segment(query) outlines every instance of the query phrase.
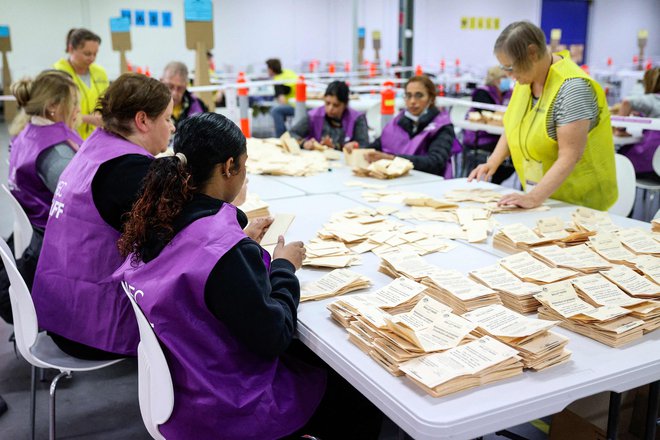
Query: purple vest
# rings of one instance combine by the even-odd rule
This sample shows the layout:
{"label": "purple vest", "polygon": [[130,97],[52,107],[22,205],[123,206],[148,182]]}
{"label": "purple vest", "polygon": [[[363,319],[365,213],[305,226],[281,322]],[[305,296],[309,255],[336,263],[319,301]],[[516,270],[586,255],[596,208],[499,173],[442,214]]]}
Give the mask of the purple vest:
{"label": "purple vest", "polygon": [[[326,114],[324,106],[322,106],[309,111],[308,115],[310,123],[310,135],[319,142],[322,138],[322,131]],[[356,120],[364,114],[348,107],[346,107],[341,120],[342,127],[345,134],[345,142],[353,140],[353,136]]]}
{"label": "purple vest", "polygon": [[123,261],[117,249],[118,232],[104,221],[95,206],[92,194],[92,181],[100,165],[112,159],[129,154],[151,156],[145,149],[98,128],[87,139],[60,177],[51,207],[42,249],[38,263],[32,293],[40,327],[77,342],[113,353],[135,355],[139,338],[133,310],[121,287],[111,276]]}
{"label": "purple vest", "polygon": [[630,159],[633,164],[636,173],[642,173],[653,172],[653,157],[658,146],[660,146],[660,131],[654,130],[644,130],[643,133],[642,140],[635,144],[628,146],[624,146],[620,152]]}
{"label": "purple vest", "polygon": [[[403,128],[398,125],[398,121],[403,117],[404,111],[402,111],[386,125],[381,134],[381,148],[383,152],[396,155],[425,155],[428,149],[428,145],[443,127],[451,123],[449,115],[446,111],[440,112],[421,132],[410,138],[408,134]],[[446,162],[443,176],[448,179],[453,177],[451,162],[451,156]],[[460,144],[455,138],[452,146],[451,155],[456,154],[462,151]]]}
{"label": "purple vest", "polygon": [[[497,143],[500,137],[499,135],[489,133],[481,130],[477,131],[467,130],[463,130],[463,144],[472,148],[479,148],[483,146],[489,146]],[[490,85],[476,87],[472,94],[472,101],[479,91],[486,91],[489,95],[493,104],[500,105],[506,105],[510,98],[512,92],[508,91],[502,95],[498,93],[497,87]],[[468,111],[475,111],[475,108],[472,108]]]}
{"label": "purple vest", "polygon": [[402,111],[386,125],[381,134],[381,147],[383,152],[396,155],[423,155],[427,153],[428,146],[431,141],[445,125],[451,124],[449,116],[447,112],[440,112],[422,131],[418,133],[411,139],[408,134],[403,128],[399,126],[398,122],[403,116],[404,112]]}
{"label": "purple vest", "polygon": [[12,193],[24,209],[33,226],[41,229],[45,228],[53,195],[38,175],[37,160],[42,152],[58,144],[68,142],[73,150],[77,150],[82,141],[79,135],[62,122],[50,125],[40,126],[28,123],[18,136],[11,141],[11,150],[9,164],[9,176],[8,181]]}
{"label": "purple vest", "polygon": [[204,110],[200,102],[200,99],[193,94],[191,92],[190,97],[189,108],[186,116],[190,116],[204,112]]}
{"label": "purple vest", "polygon": [[222,256],[246,236],[236,219],[236,207],[225,202],[217,214],[197,220],[179,232],[153,261],[133,267],[129,257],[116,273],[118,279],[122,278],[130,285],[136,301],[152,326],[164,350],[172,376],[175,394],[173,412],[168,421],[159,427],[160,432],[168,439],[277,439],[300,429],[311,417],[325,392],[325,372],[284,356],[269,358],[252,353],[210,312],[205,302],[205,285],[212,270]]}

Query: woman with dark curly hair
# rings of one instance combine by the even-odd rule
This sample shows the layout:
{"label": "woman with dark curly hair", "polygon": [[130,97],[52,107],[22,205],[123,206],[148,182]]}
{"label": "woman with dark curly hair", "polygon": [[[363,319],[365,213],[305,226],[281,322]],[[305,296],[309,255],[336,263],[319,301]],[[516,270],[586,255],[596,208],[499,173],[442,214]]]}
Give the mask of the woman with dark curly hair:
{"label": "woman with dark curly hair", "polygon": [[91,359],[104,359],[135,355],[139,337],[132,309],[120,286],[110,276],[123,262],[116,245],[120,233],[123,215],[129,212],[154,155],[164,151],[174,130],[171,120],[172,100],[169,89],[159,81],[139,74],[124,74],[117,79],[98,102],[97,109],[103,117],[103,128],[95,130],[85,142],[61,175],[56,187],[49,215],[41,254],[37,267],[32,293],[40,326],[46,330],[62,350],[76,357]]}
{"label": "woman with dark curly hair", "polygon": [[246,141],[239,128],[221,114],[205,113],[183,120],[174,139],[175,156],[155,159],[145,180],[143,192],[130,213],[119,243],[120,251],[129,257],[115,275],[129,284],[137,303],[149,321],[164,349],[173,379],[175,396],[172,417],[158,429],[167,438],[273,439],[310,432],[325,438],[345,438],[347,425],[360,438],[377,438],[381,420],[378,411],[347,383],[333,374],[326,375],[322,361],[292,340],[296,329],[300,287],[295,271],[301,267],[305,252],[302,242],[285,243],[281,236],[272,257],[244,229],[247,223],[247,216],[228,201],[233,200],[242,188],[246,174]]}

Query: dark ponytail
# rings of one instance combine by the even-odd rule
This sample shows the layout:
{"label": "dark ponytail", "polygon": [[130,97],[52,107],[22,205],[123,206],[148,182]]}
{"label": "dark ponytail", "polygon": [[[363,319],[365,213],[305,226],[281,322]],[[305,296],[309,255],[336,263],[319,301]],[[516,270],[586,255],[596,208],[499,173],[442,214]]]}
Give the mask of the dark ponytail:
{"label": "dark ponytail", "polygon": [[169,156],[156,159],[152,162],[142,184],[141,195],[134,204],[130,213],[126,214],[126,220],[123,227],[123,233],[118,243],[120,254],[124,257],[132,253],[134,254],[132,259],[134,263],[143,260],[149,261],[155,257],[154,252],[159,252],[162,248],[162,244],[168,243],[174,235],[172,220],[181,213],[183,207],[192,197],[194,188],[191,184],[191,176],[178,156]]}
{"label": "dark ponytail", "polygon": [[127,216],[118,245],[122,257],[133,253],[132,259],[133,263],[152,260],[174,236],[173,221],[181,212],[186,203],[191,200],[193,194],[201,188],[212,176],[216,166],[232,158],[238,166],[240,156],[246,153],[246,140],[239,128],[224,116],[214,113],[203,113],[185,119],[177,129],[174,140],[174,151],[185,156],[185,163],[178,156],[155,159],[151,165],[143,183],[141,195]]}

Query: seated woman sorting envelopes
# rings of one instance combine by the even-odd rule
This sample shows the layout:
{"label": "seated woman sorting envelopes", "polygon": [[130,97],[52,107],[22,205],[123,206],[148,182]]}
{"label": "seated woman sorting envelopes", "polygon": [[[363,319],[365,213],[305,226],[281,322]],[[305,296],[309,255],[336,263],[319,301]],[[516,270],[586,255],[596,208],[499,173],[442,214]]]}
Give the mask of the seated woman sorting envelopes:
{"label": "seated woman sorting envelopes", "polygon": [[313,149],[315,141],[328,147],[340,150],[345,147],[353,148],[360,147],[366,147],[368,143],[368,129],[365,114],[349,108],[349,88],[344,81],[334,81],[328,85],[324,95],[324,106],[311,110],[293,126],[289,132],[295,139],[302,143],[304,149]]}
{"label": "seated woman sorting envelopes", "polygon": [[447,112],[440,112],[435,106],[435,85],[428,77],[423,75],[410,78],[405,85],[405,95],[406,109],[402,111],[384,127],[380,137],[369,146],[379,151],[367,153],[365,157],[370,162],[382,159],[392,159],[397,156],[405,158],[412,162],[416,170],[439,175],[444,175],[452,170],[446,166],[450,163],[451,152],[456,140],[454,130]]}
{"label": "seated woman sorting envelopes", "polygon": [[310,432],[323,438],[347,438],[340,434],[345,427],[365,434],[358,438],[376,438],[380,422],[379,412],[348,384],[325,369],[321,361],[309,352],[301,358],[304,350],[292,341],[296,330],[300,287],[295,271],[301,267],[306,252],[301,241],[286,244],[281,236],[271,256],[243,229],[248,221],[245,214],[229,202],[236,197],[246,178],[246,140],[238,127],[222,115],[206,113],[183,120],[174,139],[174,156],[156,159],[146,177],[143,192],[130,213],[120,243],[120,251],[128,258],[116,273],[136,291],[135,300],[148,319],[163,347],[172,376],[174,389],[174,408],[170,419],[159,428],[167,439],[273,439]]}
{"label": "seated woman sorting envelopes", "polygon": [[139,336],[132,308],[121,287],[111,276],[122,262],[117,246],[124,214],[131,209],[154,155],[165,151],[174,127],[171,122],[172,100],[170,92],[163,83],[140,74],[128,73],[116,78],[96,106],[103,120],[103,127],[95,130],[85,142],[62,173],[55,189],[32,292],[40,327],[47,330],[60,349],[73,356],[88,359],[105,359],[136,355]]}

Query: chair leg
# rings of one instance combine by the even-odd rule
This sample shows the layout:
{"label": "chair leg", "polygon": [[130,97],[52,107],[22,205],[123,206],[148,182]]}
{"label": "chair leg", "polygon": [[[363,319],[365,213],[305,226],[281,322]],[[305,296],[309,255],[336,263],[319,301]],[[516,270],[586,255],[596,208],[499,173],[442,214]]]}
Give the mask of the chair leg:
{"label": "chair leg", "polygon": [[621,394],[613,391],[610,391],[610,399],[608,416],[607,429],[607,440],[616,440],[617,436],[619,420],[620,412]]}
{"label": "chair leg", "polygon": [[31,439],[35,440],[35,421],[36,399],[36,385],[37,367],[33,365],[31,367],[31,385],[30,408],[30,413],[31,435]]}
{"label": "chair leg", "polygon": [[56,432],[55,427],[56,429],[56,407],[55,405],[56,389],[58,382],[63,377],[71,378],[71,372],[65,371],[59,374],[52,380],[50,388],[50,410],[49,433],[49,440],[55,440],[56,436],[55,434]]}
{"label": "chair leg", "polygon": [[658,424],[658,410],[659,404],[658,399],[660,392],[660,381],[656,381],[650,384],[647,408],[645,435],[645,440],[654,440],[656,437],[656,428]]}

